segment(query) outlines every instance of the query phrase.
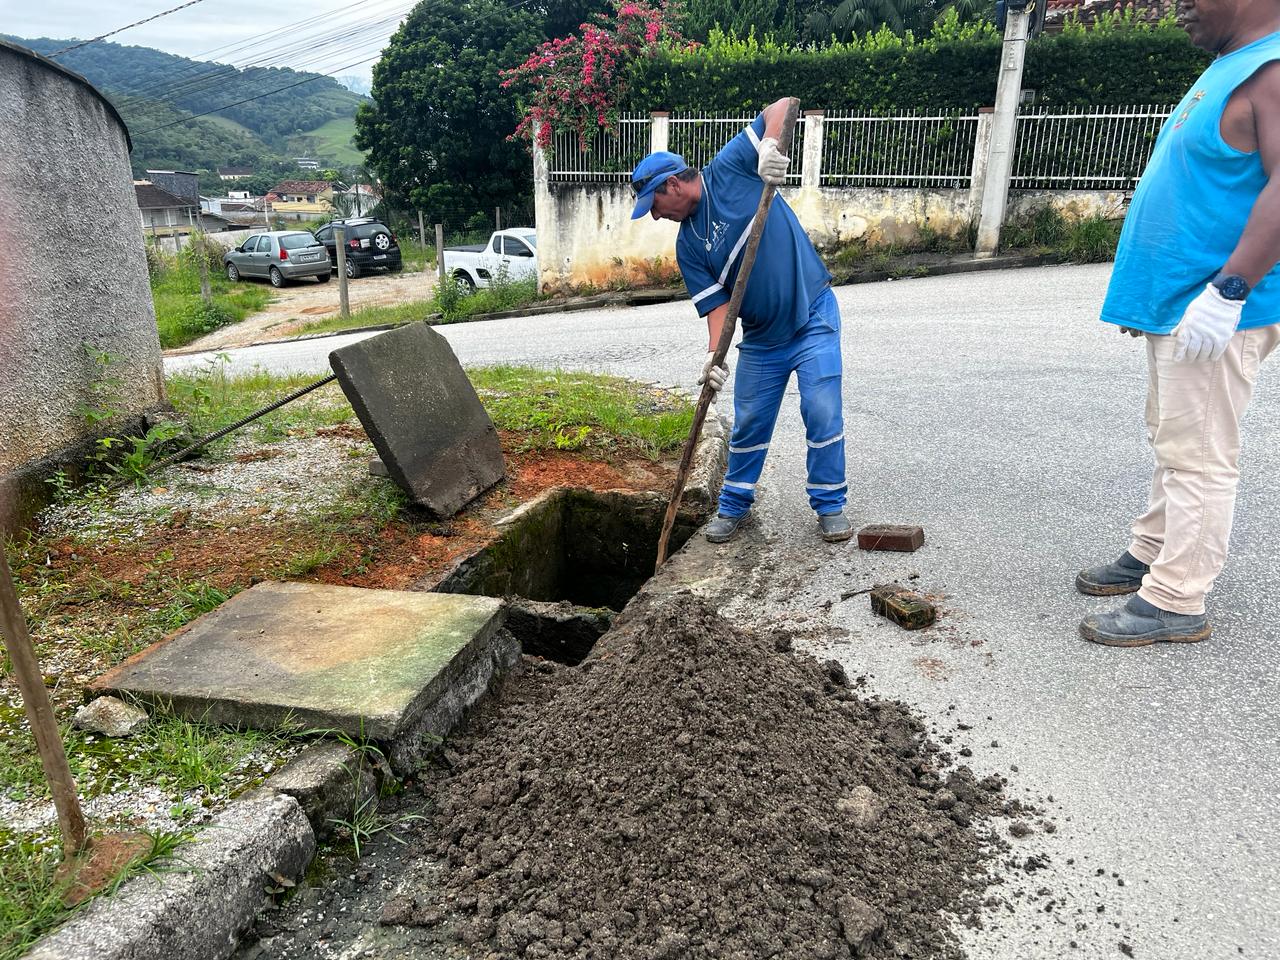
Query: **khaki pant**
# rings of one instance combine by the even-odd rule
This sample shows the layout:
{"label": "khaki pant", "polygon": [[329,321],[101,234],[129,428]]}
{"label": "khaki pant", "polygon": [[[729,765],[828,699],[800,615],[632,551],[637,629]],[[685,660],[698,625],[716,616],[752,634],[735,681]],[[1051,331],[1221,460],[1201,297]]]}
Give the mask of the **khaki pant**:
{"label": "khaki pant", "polygon": [[1146,412],[1149,439],[1157,461],[1147,512],[1134,522],[1129,553],[1151,567],[1138,594],[1161,609],[1184,614],[1203,614],[1205,597],[1225,562],[1239,474],[1240,423],[1251,397],[1261,363],[1280,343],[1280,324],[1238,332],[1218,362],[1174,362],[1174,337],[1147,334],[1149,389]]}

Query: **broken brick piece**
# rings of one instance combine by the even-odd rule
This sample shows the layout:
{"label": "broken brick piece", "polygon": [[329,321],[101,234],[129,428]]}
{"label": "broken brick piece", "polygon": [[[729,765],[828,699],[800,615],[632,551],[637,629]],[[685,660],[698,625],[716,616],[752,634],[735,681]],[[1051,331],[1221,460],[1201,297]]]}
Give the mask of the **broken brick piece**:
{"label": "broken brick piece", "polygon": [[936,607],[922,597],[895,584],[875,586],[870,594],[872,611],[877,615],[887,618],[907,630],[917,630],[932,625],[937,619]]}
{"label": "broken brick piece", "polygon": [[906,552],[914,552],[924,544],[924,529],[920,526],[912,525],[875,524],[866,526],[859,530],[857,538],[859,549],[872,550]]}

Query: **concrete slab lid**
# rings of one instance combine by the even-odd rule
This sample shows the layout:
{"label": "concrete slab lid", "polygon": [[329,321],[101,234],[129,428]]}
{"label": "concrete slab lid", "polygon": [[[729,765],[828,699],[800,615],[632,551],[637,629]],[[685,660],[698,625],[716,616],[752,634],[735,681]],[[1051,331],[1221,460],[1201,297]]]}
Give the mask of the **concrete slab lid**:
{"label": "concrete slab lid", "polygon": [[501,600],[487,597],[366,589],[315,584],[267,582],[243,592],[171,636],[108,672],[91,685],[91,690],[132,695],[146,702],[167,704],[178,714],[210,722],[271,729],[293,722],[386,740],[393,739],[411,724],[487,646],[506,614]]}

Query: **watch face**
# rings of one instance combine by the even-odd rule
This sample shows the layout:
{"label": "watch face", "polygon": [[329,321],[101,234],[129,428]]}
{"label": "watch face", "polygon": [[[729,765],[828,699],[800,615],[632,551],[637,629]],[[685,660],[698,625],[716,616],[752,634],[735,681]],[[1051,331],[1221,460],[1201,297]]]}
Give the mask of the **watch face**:
{"label": "watch face", "polygon": [[1234,275],[1220,277],[1215,281],[1215,285],[1224,298],[1230,300],[1244,300],[1248,295],[1250,291],[1249,285],[1242,277]]}

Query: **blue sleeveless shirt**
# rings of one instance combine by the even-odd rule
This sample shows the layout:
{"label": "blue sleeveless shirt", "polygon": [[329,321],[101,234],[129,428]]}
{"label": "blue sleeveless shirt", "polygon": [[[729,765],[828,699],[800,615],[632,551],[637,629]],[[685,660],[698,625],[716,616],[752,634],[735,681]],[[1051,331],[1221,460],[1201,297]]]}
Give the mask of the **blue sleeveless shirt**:
{"label": "blue sleeveless shirt", "polygon": [[[1214,60],[1162,126],[1150,161],[1137,186],[1125,220],[1101,320],[1157,334],[1168,334],[1177,324],[1188,305],[1223,266],[1238,243],[1255,202],[1268,180],[1257,152],[1243,153],[1223,141],[1219,123],[1230,95],[1269,61],[1280,60],[1280,31]],[[1280,322],[1280,270],[1277,266],[1252,291],[1243,309],[1240,330]]]}

